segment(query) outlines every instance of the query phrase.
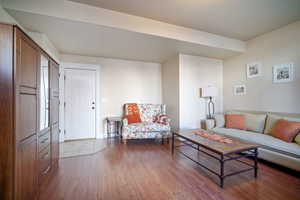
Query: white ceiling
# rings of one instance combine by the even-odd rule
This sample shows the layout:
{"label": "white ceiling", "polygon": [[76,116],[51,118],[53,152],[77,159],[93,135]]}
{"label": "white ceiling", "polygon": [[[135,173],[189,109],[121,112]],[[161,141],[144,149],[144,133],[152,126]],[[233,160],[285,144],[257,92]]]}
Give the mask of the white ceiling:
{"label": "white ceiling", "polygon": [[168,23],[187,27],[242,40],[248,40],[262,34],[273,30],[298,20],[300,20],[300,0],[71,0],[73,1],[113,10],[130,14],[144,17]]}
{"label": "white ceiling", "polygon": [[75,21],[67,20],[59,18],[8,9],[8,11],[19,23],[30,31],[39,32],[46,34],[50,40],[59,51],[60,53],[81,55],[86,56],[99,56],[103,57],[127,59],[162,63],[167,59],[180,53],[203,56],[222,59],[238,54],[237,52],[209,47],[202,45],[196,44],[139,33],[92,24]]}

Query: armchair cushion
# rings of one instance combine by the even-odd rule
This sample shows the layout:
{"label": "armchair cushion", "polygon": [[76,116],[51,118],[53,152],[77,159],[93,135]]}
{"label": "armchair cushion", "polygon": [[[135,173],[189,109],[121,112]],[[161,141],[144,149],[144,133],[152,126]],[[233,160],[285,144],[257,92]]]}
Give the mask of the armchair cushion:
{"label": "armchair cushion", "polygon": [[128,125],[124,127],[124,131],[127,132],[155,132],[166,131],[170,131],[170,126],[168,125],[158,123],[148,122],[144,122],[140,123],[136,123],[128,124]]}

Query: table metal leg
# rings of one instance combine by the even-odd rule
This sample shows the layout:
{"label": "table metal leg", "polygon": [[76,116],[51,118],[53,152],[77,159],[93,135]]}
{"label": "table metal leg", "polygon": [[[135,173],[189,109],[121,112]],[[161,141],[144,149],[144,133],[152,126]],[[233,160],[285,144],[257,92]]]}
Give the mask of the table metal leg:
{"label": "table metal leg", "polygon": [[220,187],[223,188],[224,184],[224,157],[225,156],[221,155],[220,166],[220,174],[219,179],[220,177]]}
{"label": "table metal leg", "polygon": [[257,164],[257,158],[258,152],[257,147],[254,151],[254,177],[257,178],[257,173],[258,169]]}

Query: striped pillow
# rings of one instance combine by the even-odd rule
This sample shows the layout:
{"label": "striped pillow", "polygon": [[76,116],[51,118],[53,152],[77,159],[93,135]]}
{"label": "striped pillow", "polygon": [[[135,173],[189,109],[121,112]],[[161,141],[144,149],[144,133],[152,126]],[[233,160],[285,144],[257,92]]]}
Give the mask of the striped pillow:
{"label": "striped pillow", "polygon": [[163,114],[159,114],[155,116],[153,120],[154,123],[158,123],[167,125],[170,121],[170,120],[167,115]]}

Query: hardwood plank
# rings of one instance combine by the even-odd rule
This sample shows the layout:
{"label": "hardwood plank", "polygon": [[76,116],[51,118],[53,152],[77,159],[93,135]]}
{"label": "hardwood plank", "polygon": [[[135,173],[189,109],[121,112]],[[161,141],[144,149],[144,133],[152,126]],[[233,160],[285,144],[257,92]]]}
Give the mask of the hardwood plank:
{"label": "hardwood plank", "polygon": [[[264,163],[259,163],[259,175],[257,179],[253,179],[253,172],[246,173],[231,177],[225,180],[225,188],[221,189],[218,185],[217,178],[187,159],[179,155],[171,156],[170,150],[170,146],[151,142],[131,141],[126,145],[120,144],[116,141],[115,143],[110,143],[106,149],[94,155],[61,159],[59,171],[54,174],[49,182],[42,185],[40,199],[45,200],[50,199],[79,200],[83,199],[88,200],[104,199],[123,200],[148,199],[146,200],[169,199],[179,199],[190,200],[203,199],[207,200],[228,199],[232,200],[236,199],[275,199],[285,199],[294,200],[299,199],[300,189],[300,179],[297,173],[286,170],[281,171]],[[201,154],[190,152],[194,156],[199,156],[213,168],[218,167],[210,159]],[[228,167],[230,171],[238,167],[234,162]]]}

